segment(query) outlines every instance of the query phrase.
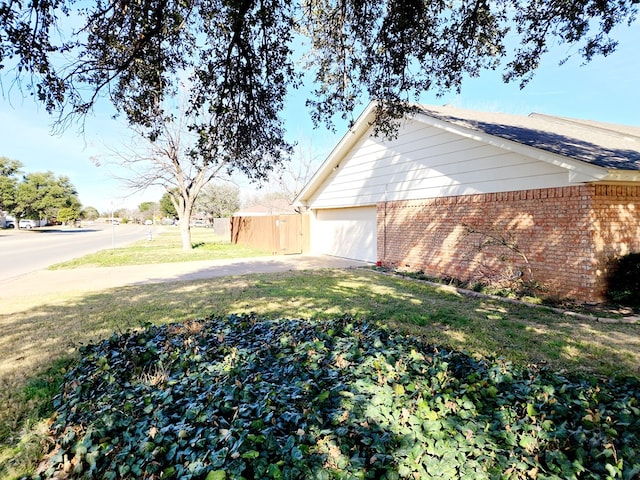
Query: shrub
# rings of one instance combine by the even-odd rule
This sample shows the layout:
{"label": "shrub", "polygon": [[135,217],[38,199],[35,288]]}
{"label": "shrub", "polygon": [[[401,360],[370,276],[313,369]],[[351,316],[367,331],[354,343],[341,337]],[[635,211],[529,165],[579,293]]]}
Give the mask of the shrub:
{"label": "shrub", "polygon": [[607,298],[615,304],[637,308],[640,307],[640,253],[631,253],[618,258],[611,265],[607,286]]}

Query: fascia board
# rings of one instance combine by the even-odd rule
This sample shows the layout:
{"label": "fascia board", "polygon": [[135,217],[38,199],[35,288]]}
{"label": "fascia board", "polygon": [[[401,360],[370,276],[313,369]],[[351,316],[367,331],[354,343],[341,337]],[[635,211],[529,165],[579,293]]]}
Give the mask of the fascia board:
{"label": "fascia board", "polygon": [[339,165],[346,155],[370,128],[375,118],[375,114],[376,102],[371,102],[366,108],[353,125],[347,132],[333,149],[327,158],[293,201],[293,205],[298,206],[307,206],[309,200],[320,186],[329,176],[337,165]]}
{"label": "fascia board", "polygon": [[570,181],[579,183],[603,180],[608,176],[609,172],[606,168],[588,164],[588,163],[523,144],[473,129],[453,124],[430,116],[424,113],[417,113],[412,118],[416,121],[468,138],[531,158],[555,165],[568,170]]}

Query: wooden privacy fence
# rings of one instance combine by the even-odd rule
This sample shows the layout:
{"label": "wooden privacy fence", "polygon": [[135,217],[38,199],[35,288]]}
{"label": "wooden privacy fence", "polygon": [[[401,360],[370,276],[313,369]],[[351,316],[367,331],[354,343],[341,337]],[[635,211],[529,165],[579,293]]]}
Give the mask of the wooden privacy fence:
{"label": "wooden privacy fence", "polygon": [[231,243],[245,245],[267,251],[274,255],[299,254],[309,252],[309,215],[292,214],[290,215],[257,216],[231,217]]}

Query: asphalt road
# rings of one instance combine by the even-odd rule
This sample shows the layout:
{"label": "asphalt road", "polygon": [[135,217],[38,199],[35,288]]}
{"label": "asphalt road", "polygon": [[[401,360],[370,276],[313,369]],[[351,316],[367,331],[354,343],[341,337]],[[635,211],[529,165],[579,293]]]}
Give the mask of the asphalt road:
{"label": "asphalt road", "polygon": [[103,224],[86,225],[81,228],[49,227],[31,230],[7,229],[0,230],[0,282],[5,280],[48,267],[53,264],[68,260],[101,250],[122,246],[146,238],[150,230],[154,234],[157,227],[124,224],[115,226]]}

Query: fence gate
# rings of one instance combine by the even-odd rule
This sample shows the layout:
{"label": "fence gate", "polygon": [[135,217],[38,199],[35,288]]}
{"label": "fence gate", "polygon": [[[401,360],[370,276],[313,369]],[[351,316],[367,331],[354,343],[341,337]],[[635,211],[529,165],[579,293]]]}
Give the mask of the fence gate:
{"label": "fence gate", "polygon": [[300,215],[280,215],[276,222],[276,227],[279,231],[279,245],[281,254],[298,254],[302,253],[301,243],[301,226]]}
{"label": "fence gate", "polygon": [[231,243],[242,244],[268,251],[274,255],[301,254],[303,250],[303,244],[308,236],[309,222],[305,215],[291,215],[262,216],[250,217],[233,217],[231,223]]}

